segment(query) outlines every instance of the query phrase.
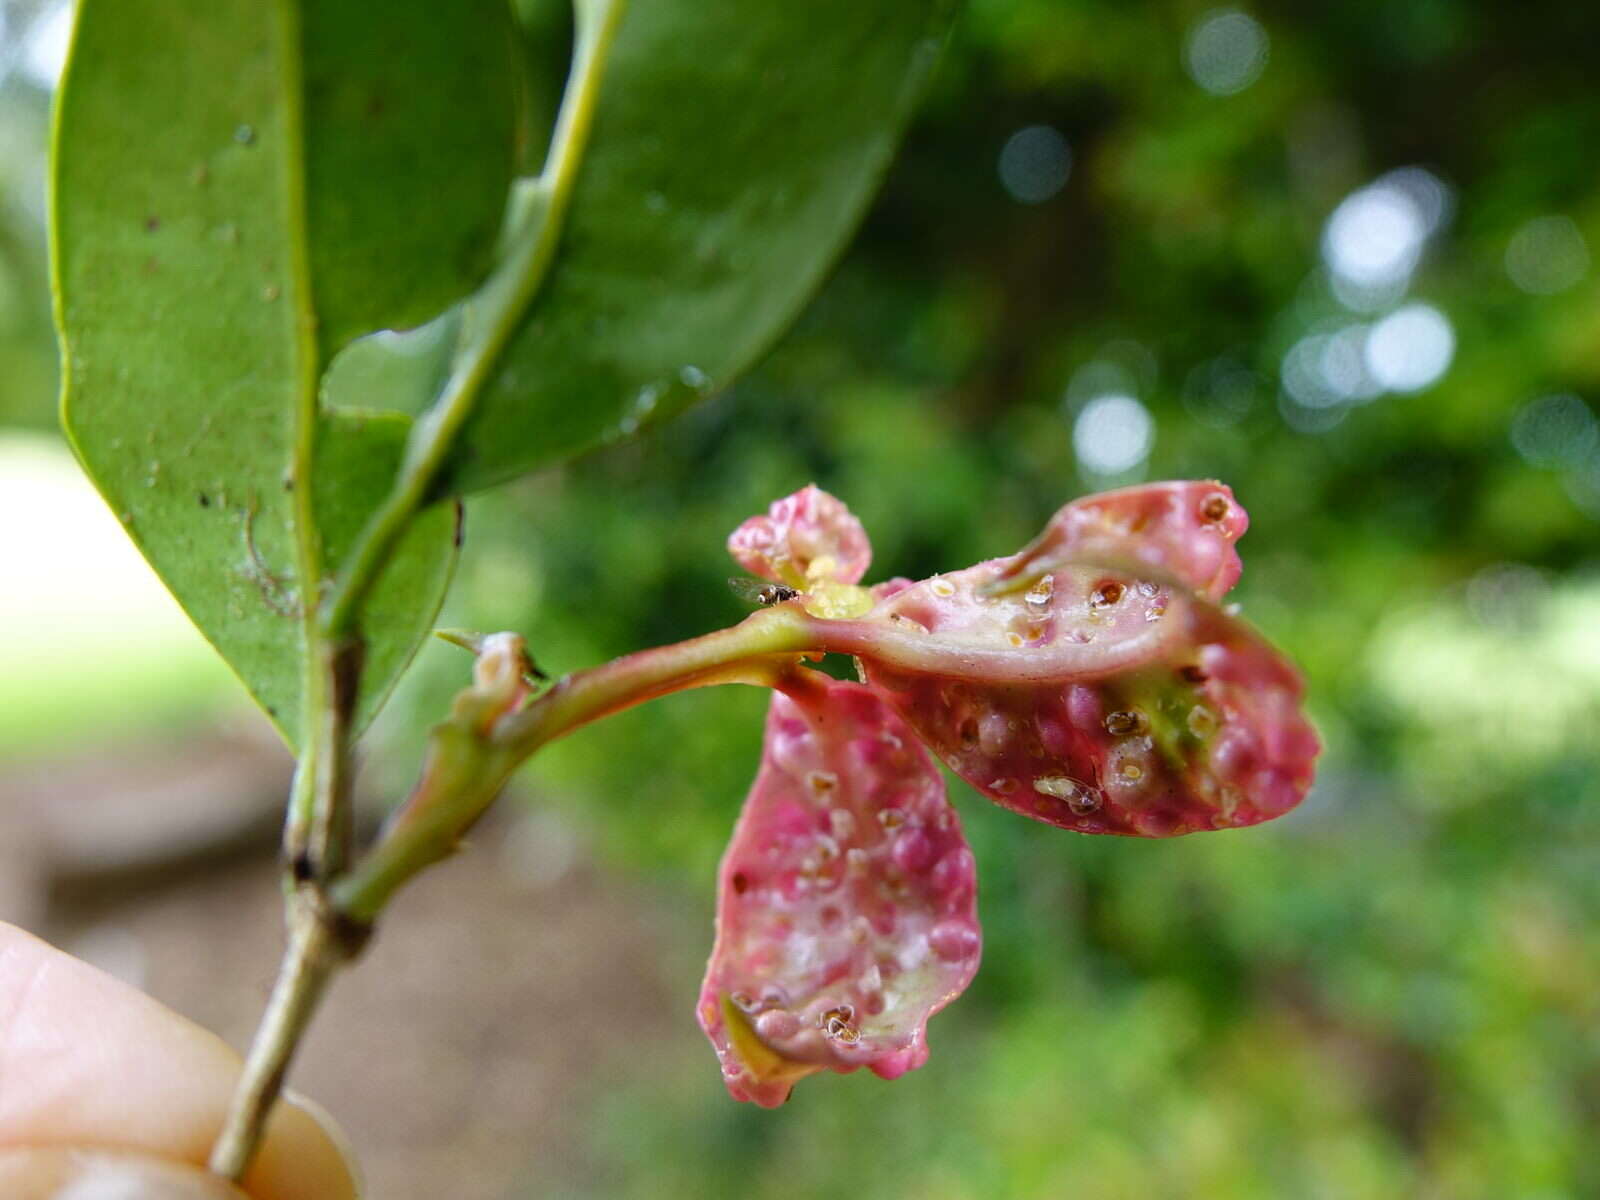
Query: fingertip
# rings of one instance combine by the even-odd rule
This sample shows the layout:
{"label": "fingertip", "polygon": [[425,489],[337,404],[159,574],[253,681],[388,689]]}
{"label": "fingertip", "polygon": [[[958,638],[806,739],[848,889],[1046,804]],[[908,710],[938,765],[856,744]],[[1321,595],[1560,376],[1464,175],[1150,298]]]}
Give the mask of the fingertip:
{"label": "fingertip", "polygon": [[243,1183],[254,1200],[355,1200],[363,1193],[349,1141],[332,1116],[321,1105],[287,1089],[272,1118],[260,1151]]}
{"label": "fingertip", "polygon": [[[0,1085],[0,1148],[93,1147],[201,1166],[220,1128],[241,1067],[238,1055],[219,1038],[130,987],[13,926],[0,922]],[[332,1119],[304,1099],[279,1105],[245,1185],[253,1200],[354,1200],[360,1193],[344,1140]],[[11,1200],[13,1193],[0,1187],[0,1197]]]}
{"label": "fingertip", "polygon": [[245,1194],[226,1181],[195,1166],[143,1154],[74,1147],[14,1147],[0,1150],[0,1195],[9,1200],[250,1200]]}

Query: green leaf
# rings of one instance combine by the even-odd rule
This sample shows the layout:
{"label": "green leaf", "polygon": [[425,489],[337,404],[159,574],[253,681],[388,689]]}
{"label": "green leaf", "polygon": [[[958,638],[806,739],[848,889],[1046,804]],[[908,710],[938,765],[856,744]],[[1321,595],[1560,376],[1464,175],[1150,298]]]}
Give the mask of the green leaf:
{"label": "green leaf", "polygon": [[[456,443],[450,483],[464,490],[482,487],[631,431],[730,381],[772,342],[810,295],[853,228],[885,168],[948,25],[949,5],[928,0],[817,0],[804,4],[750,4],[745,0],[631,0],[600,65],[593,125],[549,272]],[[584,14],[598,22],[606,5],[594,4]]]}
{"label": "green leaf", "polygon": [[[311,275],[322,342],[330,353],[354,337],[380,328],[402,329],[426,321],[476,286],[489,270],[515,161],[516,111],[512,72],[517,33],[504,0],[388,0],[378,7],[360,0],[319,0],[303,4],[304,152]],[[237,1],[223,7],[250,7]]]}
{"label": "green leaf", "polygon": [[[301,5],[237,0],[200,5],[177,0],[81,0],[71,59],[58,103],[53,182],[54,274],[65,371],[63,421],[85,467],[152,565],[289,739],[297,744],[307,629],[323,582],[389,488],[409,422],[400,416],[322,415],[317,383],[329,352],[357,334],[427,318],[479,283],[503,209],[515,152],[512,34],[498,0],[395,0],[378,10],[354,0]],[[415,648],[441,601],[453,557],[452,513],[438,508],[416,524],[364,609],[369,646],[359,716],[370,716]],[[381,408],[369,385],[350,391]]]}

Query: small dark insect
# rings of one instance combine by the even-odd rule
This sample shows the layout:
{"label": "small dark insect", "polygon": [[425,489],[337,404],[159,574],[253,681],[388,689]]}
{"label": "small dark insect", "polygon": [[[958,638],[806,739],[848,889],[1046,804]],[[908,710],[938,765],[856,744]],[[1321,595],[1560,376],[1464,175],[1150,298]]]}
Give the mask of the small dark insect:
{"label": "small dark insect", "polygon": [[795,598],[799,593],[795,588],[779,583],[768,582],[748,577],[735,577],[728,580],[729,586],[735,595],[747,603],[764,607],[769,607]]}

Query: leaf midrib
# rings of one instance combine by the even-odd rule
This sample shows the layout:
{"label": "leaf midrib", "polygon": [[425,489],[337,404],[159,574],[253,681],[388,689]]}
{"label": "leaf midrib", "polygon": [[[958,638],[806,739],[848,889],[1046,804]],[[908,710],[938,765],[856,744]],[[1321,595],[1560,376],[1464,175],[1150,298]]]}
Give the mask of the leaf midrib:
{"label": "leaf midrib", "polygon": [[276,59],[282,105],[283,148],[279,158],[279,175],[289,257],[286,290],[293,318],[291,361],[292,417],[291,452],[284,479],[293,492],[292,514],[300,615],[303,628],[301,742],[306,743],[326,700],[320,665],[321,637],[317,611],[322,571],[322,546],[314,514],[312,474],[318,421],[318,385],[320,365],[316,334],[317,319],[312,291],[305,172],[303,42],[299,0],[275,0],[274,15],[279,44]]}

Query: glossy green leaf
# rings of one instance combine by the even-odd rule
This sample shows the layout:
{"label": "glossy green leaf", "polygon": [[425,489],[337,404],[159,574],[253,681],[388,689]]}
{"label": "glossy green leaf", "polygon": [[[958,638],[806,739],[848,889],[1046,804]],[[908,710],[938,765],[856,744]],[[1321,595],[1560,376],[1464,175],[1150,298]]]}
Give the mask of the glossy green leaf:
{"label": "glossy green leaf", "polygon": [[489,269],[515,160],[515,105],[512,70],[517,34],[504,0],[389,0],[377,6],[357,0],[303,2],[304,147],[311,278],[322,342],[330,351],[367,331],[420,325],[477,285]]}
{"label": "glossy green leaf", "polygon": [[[403,417],[322,416],[317,381],[329,351],[356,334],[427,318],[479,282],[502,212],[515,152],[511,41],[503,3],[485,0],[444,5],[398,0],[377,10],[356,0],[290,1],[83,0],[58,108],[53,184],[54,269],[65,365],[64,422],[86,468],[147,558],[292,743],[297,740],[307,610],[357,530],[388,489],[408,423]],[[452,513],[440,508],[415,526],[366,607],[369,647],[360,709],[369,716],[420,639],[441,600],[453,556]],[[366,386],[351,388],[360,407],[387,407]]]}
{"label": "glossy green leaf", "polygon": [[751,4],[744,0],[631,0],[600,60],[594,118],[553,263],[456,446],[451,482],[464,489],[481,487],[635,429],[730,381],[781,332],[817,285],[860,215],[887,162],[945,32],[949,5],[931,0],[818,0],[805,4]]}

